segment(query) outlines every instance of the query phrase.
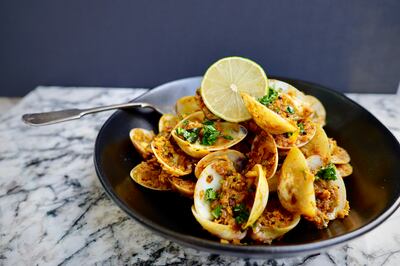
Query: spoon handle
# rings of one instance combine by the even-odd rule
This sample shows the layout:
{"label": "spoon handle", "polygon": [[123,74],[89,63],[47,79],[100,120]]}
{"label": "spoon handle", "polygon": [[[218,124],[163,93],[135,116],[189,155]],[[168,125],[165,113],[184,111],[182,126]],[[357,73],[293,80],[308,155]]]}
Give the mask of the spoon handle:
{"label": "spoon handle", "polygon": [[69,109],[57,111],[38,113],[24,114],[21,119],[27,124],[35,126],[48,125],[61,122],[68,121],[81,118],[85,115],[100,112],[112,110],[116,109],[120,109],[136,107],[146,108],[147,107],[154,109],[159,112],[153,105],[145,103],[132,102],[126,103],[103,106],[86,109]]}

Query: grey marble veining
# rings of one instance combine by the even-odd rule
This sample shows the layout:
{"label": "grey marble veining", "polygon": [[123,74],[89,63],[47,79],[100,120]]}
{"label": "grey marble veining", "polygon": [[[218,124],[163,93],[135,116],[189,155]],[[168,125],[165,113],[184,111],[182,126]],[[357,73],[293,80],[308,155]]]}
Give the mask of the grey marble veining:
{"label": "grey marble veining", "polygon": [[[95,174],[92,159],[94,141],[99,129],[110,113],[102,113],[85,117],[81,120],[44,127],[30,127],[23,124],[20,119],[21,114],[28,112],[36,112],[75,107],[80,108],[128,101],[146,90],[120,89],[82,89],[47,87],[40,87],[29,94],[16,106],[0,116],[0,265],[81,265],[100,264],[105,265],[138,264],[223,264],[244,265],[248,264],[269,265],[399,265],[400,258],[400,210],[378,228],[342,247],[330,249],[326,252],[305,257],[263,260],[244,259],[215,255],[186,248],[160,237],[129,218],[107,198]],[[399,97],[394,95],[369,95],[351,94],[350,97],[373,113],[379,119],[400,139],[400,116],[397,110],[400,103]]]}

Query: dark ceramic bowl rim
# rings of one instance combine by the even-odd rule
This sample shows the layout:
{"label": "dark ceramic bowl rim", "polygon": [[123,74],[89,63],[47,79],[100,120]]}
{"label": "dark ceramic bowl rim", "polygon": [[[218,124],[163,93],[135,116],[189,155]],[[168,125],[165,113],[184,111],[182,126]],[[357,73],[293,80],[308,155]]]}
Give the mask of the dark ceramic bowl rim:
{"label": "dark ceramic bowl rim", "polygon": [[[214,253],[222,253],[240,256],[267,256],[276,255],[274,256],[296,255],[317,252],[335,246],[343,244],[348,241],[352,240],[365,234],[378,226],[392,215],[400,205],[400,195],[398,195],[396,201],[387,209],[381,214],[367,224],[351,232],[325,240],[311,243],[292,245],[273,246],[263,245],[242,246],[238,245],[222,244],[214,241],[182,234],[155,224],[151,220],[144,217],[124,204],[119,198],[117,194],[112,190],[109,182],[99,167],[99,161],[96,159],[100,157],[99,137],[104,129],[108,124],[120,111],[116,111],[107,119],[99,131],[95,142],[94,157],[94,164],[97,175],[108,196],[123,210],[131,217],[146,227],[169,239],[186,246],[207,251]],[[329,89],[323,86],[310,82],[296,79],[297,82],[304,83],[322,90],[328,91],[337,95],[343,100],[351,103],[361,108],[370,115],[381,129],[387,131],[392,138],[396,139],[392,133],[373,115],[367,110],[357,103],[344,95],[334,90]],[[200,77],[192,77],[190,78],[180,79],[163,84],[149,91],[153,91],[162,86],[168,85],[172,83],[194,78],[202,78]],[[290,80],[295,80],[290,78],[275,77]],[[133,101],[143,96],[143,94],[137,98],[132,100]]]}

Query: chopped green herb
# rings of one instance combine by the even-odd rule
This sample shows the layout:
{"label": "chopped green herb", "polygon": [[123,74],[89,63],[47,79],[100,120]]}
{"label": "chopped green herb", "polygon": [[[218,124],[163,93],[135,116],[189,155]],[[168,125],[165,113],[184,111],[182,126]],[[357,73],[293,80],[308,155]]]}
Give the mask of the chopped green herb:
{"label": "chopped green herb", "polygon": [[223,135],[223,139],[224,138],[228,140],[233,140],[233,137],[229,135]]}
{"label": "chopped green herb", "polygon": [[218,197],[218,195],[216,191],[212,188],[208,188],[207,190],[206,188],[205,195],[205,200],[208,201],[212,201],[217,199]]}
{"label": "chopped green herb", "polygon": [[297,124],[297,125],[300,130],[300,134],[304,134],[305,133],[304,124],[300,122],[300,123]]}
{"label": "chopped green herb", "polygon": [[178,135],[183,135],[186,130],[182,128],[178,128],[177,127],[176,132]]}
{"label": "chopped green herb", "polygon": [[235,215],[235,220],[237,224],[241,224],[248,220],[249,214],[249,213],[246,208],[244,204],[243,203],[236,205],[233,209],[233,211]]}
{"label": "chopped green herb", "polygon": [[290,106],[287,106],[286,111],[286,112],[290,114],[294,114],[295,112],[294,108]]}
{"label": "chopped green herb", "polygon": [[286,132],[288,133],[284,133],[286,134],[286,138],[290,138],[293,134],[293,132]]}
{"label": "chopped green herb", "polygon": [[203,121],[203,124],[206,125],[210,125],[214,126],[214,121],[208,120]]}
{"label": "chopped green herb", "polygon": [[187,130],[182,128],[177,128],[176,131],[177,134],[181,136],[186,140],[191,143],[197,142],[196,141],[199,137],[200,128],[195,128]]}
{"label": "chopped green herb", "polygon": [[188,120],[184,120],[183,123],[184,126],[187,126],[189,122]]}
{"label": "chopped green herb", "polygon": [[220,205],[219,204],[216,208],[211,211],[211,213],[215,219],[218,219],[220,217],[221,213],[222,206]]}
{"label": "chopped green herb", "polygon": [[316,175],[317,179],[322,178],[320,179],[327,180],[336,180],[337,178],[336,168],[335,167],[332,163],[327,166],[328,167],[322,168],[318,171]]}
{"label": "chopped green herb", "polygon": [[245,210],[245,206],[242,202],[241,204],[237,204],[233,209],[234,212],[241,212]]}
{"label": "chopped green herb", "polygon": [[278,93],[274,88],[270,87],[269,87],[267,95],[266,95],[259,99],[259,102],[264,105],[267,106],[271,104],[273,102],[278,98]]}
{"label": "chopped green herb", "polygon": [[201,144],[209,146],[214,144],[217,140],[217,139],[220,135],[220,132],[212,125],[205,125],[203,128],[203,135],[201,140]]}

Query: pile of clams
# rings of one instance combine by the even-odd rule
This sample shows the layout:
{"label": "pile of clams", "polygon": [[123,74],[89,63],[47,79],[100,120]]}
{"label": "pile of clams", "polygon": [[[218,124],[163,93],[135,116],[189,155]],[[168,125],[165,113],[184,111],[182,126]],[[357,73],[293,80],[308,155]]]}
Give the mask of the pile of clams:
{"label": "pile of clams", "polygon": [[323,127],[326,123],[326,112],[323,105],[317,98],[305,94],[289,84],[278,80],[269,80],[268,91],[264,97],[257,99],[245,93],[240,93],[243,101],[252,118],[248,122],[236,123],[224,121],[207,109],[201,99],[200,88],[194,96],[186,96],[177,100],[175,108],[176,114],[165,114],[160,118],[157,133],[147,129],[137,128],[132,129],[129,135],[133,145],[143,159],[141,163],[135,166],[130,173],[131,179],[144,188],[161,191],[174,191],[194,201],[191,211],[195,220],[207,231],[225,243],[239,244],[248,243],[259,243],[270,244],[275,240],[279,240],[302,221],[313,224],[319,229],[327,227],[330,221],[348,216],[349,204],[346,198],[346,190],[343,178],[352,174],[349,154],[333,139],[328,137]]}

